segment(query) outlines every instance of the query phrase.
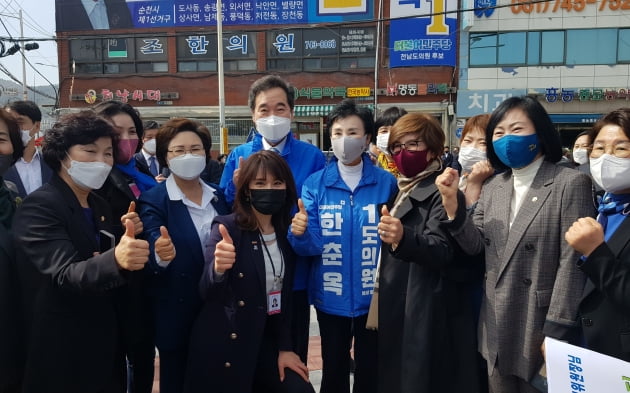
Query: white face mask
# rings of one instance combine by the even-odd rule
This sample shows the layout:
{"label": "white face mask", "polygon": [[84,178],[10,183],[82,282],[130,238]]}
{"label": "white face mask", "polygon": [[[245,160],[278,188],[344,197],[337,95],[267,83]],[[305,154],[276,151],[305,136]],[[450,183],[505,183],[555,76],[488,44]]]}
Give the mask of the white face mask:
{"label": "white face mask", "polygon": [[148,154],[153,155],[156,153],[156,139],[154,138],[143,143],[143,148]]}
{"label": "white face mask", "polygon": [[343,137],[331,139],[331,143],[334,154],[340,162],[347,165],[355,161],[365,151],[366,145],[366,139],[363,137],[355,137],[343,136]]}
{"label": "white face mask", "polygon": [[85,190],[95,190],[101,188],[110,173],[112,166],[100,161],[88,162],[76,161],[71,159],[69,168],[67,168],[67,172],[76,185]]}
{"label": "white face mask", "polygon": [[376,144],[380,151],[384,153],[389,154],[388,151],[388,147],[389,133],[386,133],[382,134],[378,134],[376,138]]}
{"label": "white face mask", "polygon": [[619,158],[608,154],[604,154],[598,158],[590,158],[590,170],[594,181],[603,189],[607,192],[613,193],[630,188],[630,158]]}
{"label": "white face mask", "polygon": [[474,164],[481,161],[485,161],[487,159],[486,152],[472,147],[462,147],[458,156],[458,161],[462,167],[462,171],[467,172],[471,172]]}
{"label": "white face mask", "polygon": [[270,143],[276,143],[280,141],[289,133],[291,125],[291,120],[288,118],[272,115],[267,117],[261,118],[256,121],[256,130]]}
{"label": "white face mask", "polygon": [[32,138],[30,134],[31,130],[21,130],[21,138],[24,146],[25,146],[29,143]]}
{"label": "white face mask", "polygon": [[574,149],[572,154],[574,160],[577,164],[581,165],[585,164],[589,162],[588,151],[589,150],[580,148],[578,149]]}
{"label": "white face mask", "polygon": [[206,156],[187,154],[170,159],[168,163],[170,171],[177,176],[186,180],[191,180],[197,178],[205,168],[206,164]]}

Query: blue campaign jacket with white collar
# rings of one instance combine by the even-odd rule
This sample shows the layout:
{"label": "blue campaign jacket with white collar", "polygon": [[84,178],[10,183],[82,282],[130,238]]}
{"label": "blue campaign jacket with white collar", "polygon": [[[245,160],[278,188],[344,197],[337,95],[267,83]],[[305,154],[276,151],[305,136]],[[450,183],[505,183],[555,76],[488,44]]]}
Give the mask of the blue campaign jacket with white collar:
{"label": "blue campaign jacket with white collar", "polygon": [[313,174],[305,181],[301,196],[308,214],[308,222],[307,231],[301,236],[294,236],[289,231],[289,241],[298,255],[315,255],[320,256],[311,267],[309,283],[309,300],[317,308],[329,314],[351,317],[367,314],[374,287],[374,278],[381,242],[377,232],[377,227],[380,217],[380,208],[396,195],[398,190],[395,176],[373,165],[366,154],[363,159],[363,170],[360,182],[353,193],[342,179],[335,158],[323,169]]}

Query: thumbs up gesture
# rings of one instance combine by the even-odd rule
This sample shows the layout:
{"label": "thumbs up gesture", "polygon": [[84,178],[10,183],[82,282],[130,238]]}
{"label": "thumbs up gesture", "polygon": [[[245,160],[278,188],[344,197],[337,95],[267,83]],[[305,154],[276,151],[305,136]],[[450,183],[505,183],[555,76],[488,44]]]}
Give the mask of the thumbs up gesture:
{"label": "thumbs up gesture", "polygon": [[133,271],[142,269],[148,260],[149,254],[149,245],[147,241],[138,239],[135,239],[135,228],[132,220],[125,220],[125,226],[126,230],[119,243],[115,248],[114,253],[117,264],[121,269]]}
{"label": "thumbs up gesture", "polygon": [[155,251],[160,259],[165,262],[170,262],[175,258],[176,252],[167,229],[165,226],[160,226],[160,236],[155,242]]}
{"label": "thumbs up gesture", "polygon": [[234,245],[232,239],[224,225],[219,224],[219,231],[223,239],[216,244],[214,255],[214,269],[216,273],[222,274],[231,269],[235,262],[236,254]]}
{"label": "thumbs up gesture", "polygon": [[131,201],[127,213],[121,216],[121,224],[125,227],[127,219],[133,222],[134,228],[134,235],[138,235],[143,232],[143,224],[141,220],[139,215],[135,212],[136,204],[134,201]]}
{"label": "thumbs up gesture", "polygon": [[236,186],[237,182],[238,182],[238,178],[241,166],[245,160],[244,159],[241,155],[239,158],[239,159],[237,168],[234,170],[233,174],[233,178],[232,180],[235,186]]}
{"label": "thumbs up gesture", "polygon": [[391,216],[391,215],[386,205],[384,205],[381,210],[381,218],[377,228],[381,239],[385,243],[395,245],[399,244],[402,239],[403,233],[403,227],[401,222],[398,218]]}
{"label": "thumbs up gesture", "polygon": [[308,216],[303,202],[301,198],[298,201],[298,212],[294,216],[292,220],[291,231],[294,236],[300,236],[304,234],[308,225]]}

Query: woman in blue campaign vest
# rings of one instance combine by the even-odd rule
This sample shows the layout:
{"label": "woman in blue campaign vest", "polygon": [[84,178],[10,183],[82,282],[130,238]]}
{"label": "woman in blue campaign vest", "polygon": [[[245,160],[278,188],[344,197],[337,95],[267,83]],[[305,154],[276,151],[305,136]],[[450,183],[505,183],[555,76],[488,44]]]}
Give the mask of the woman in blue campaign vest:
{"label": "woman in blue campaign vest", "polygon": [[323,370],[321,392],[349,392],[350,351],[353,337],[355,363],[354,392],[376,392],[376,332],[365,329],[367,315],[374,287],[374,278],[380,241],[377,231],[380,207],[391,199],[397,191],[396,180],[391,174],[373,165],[367,155],[363,154],[372,138],[374,127],[372,114],[369,109],[356,106],[352,100],[343,100],[330,114],[327,126],[330,132],[333,151],[335,158],[327,167],[311,175],[304,183],[299,211],[293,219],[289,240],[297,253],[301,255],[315,255],[321,257],[312,267],[309,285],[309,300],[316,307],[322,343]]}

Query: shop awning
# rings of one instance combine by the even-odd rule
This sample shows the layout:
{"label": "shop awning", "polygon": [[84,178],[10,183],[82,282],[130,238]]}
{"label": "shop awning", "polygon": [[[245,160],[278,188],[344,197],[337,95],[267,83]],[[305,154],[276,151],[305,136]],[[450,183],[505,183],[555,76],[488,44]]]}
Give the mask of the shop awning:
{"label": "shop awning", "polygon": [[[309,117],[328,116],[335,106],[334,104],[324,104],[322,105],[298,105],[294,106],[294,115],[297,117]],[[374,104],[361,104],[361,106],[367,106],[369,109],[374,110]]]}
{"label": "shop awning", "polygon": [[297,117],[322,116],[327,116],[331,112],[335,105],[296,105],[294,108],[294,115]]}

